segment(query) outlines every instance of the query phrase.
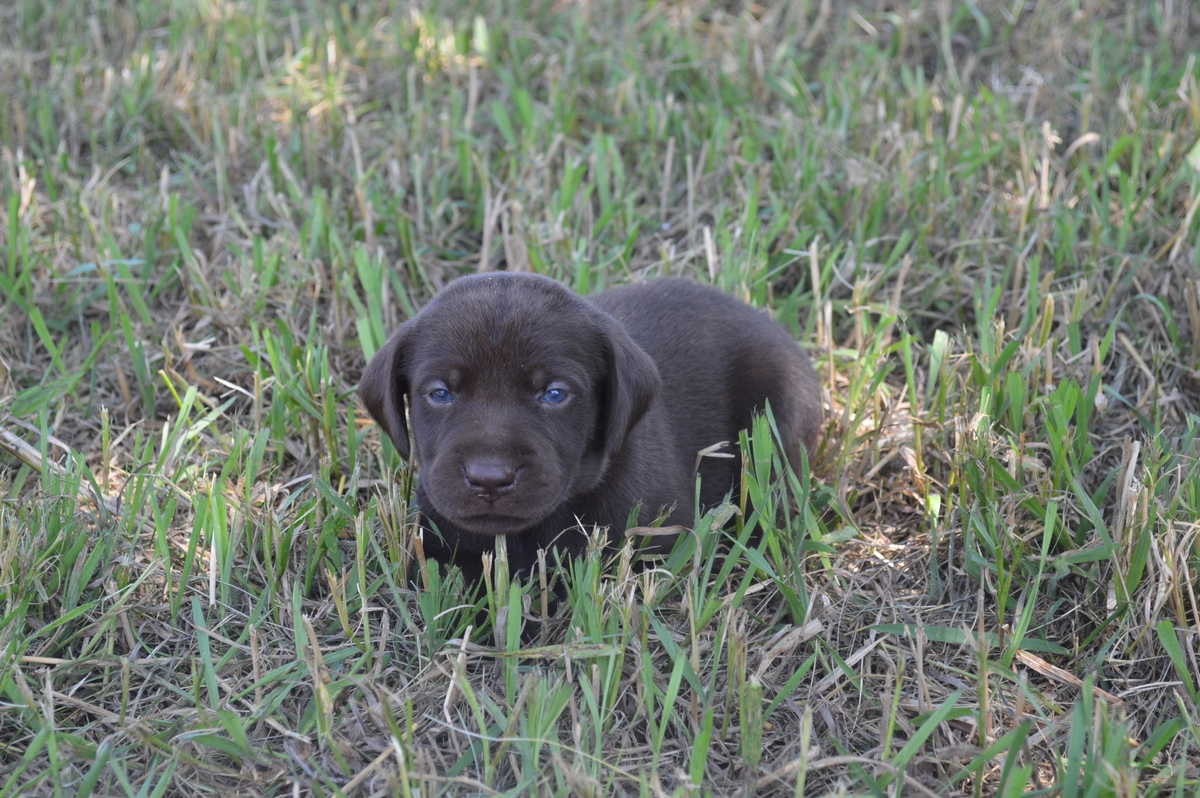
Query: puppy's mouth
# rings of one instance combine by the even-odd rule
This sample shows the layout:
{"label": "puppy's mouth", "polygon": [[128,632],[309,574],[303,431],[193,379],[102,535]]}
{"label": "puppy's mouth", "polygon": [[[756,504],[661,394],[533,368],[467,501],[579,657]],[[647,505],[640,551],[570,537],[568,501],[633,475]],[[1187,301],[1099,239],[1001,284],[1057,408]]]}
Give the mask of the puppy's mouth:
{"label": "puppy's mouth", "polygon": [[537,523],[541,519],[493,513],[481,513],[477,514],[459,515],[450,518],[454,523],[465,530],[478,534],[494,536],[516,534],[522,532]]}
{"label": "puppy's mouth", "polygon": [[515,535],[535,527],[552,513],[561,502],[571,482],[564,486],[546,480],[542,469],[534,467],[491,468],[484,465],[454,463],[448,467],[438,463],[424,472],[422,483],[424,498],[439,515],[464,531],[484,536]]}
{"label": "puppy's mouth", "polygon": [[507,495],[495,500],[472,495],[465,496],[460,494],[448,502],[439,502],[433,495],[428,497],[442,515],[462,529],[476,534],[492,536],[517,534],[526,531],[535,526],[552,513],[555,503],[546,504],[531,496],[521,497],[514,495]]}

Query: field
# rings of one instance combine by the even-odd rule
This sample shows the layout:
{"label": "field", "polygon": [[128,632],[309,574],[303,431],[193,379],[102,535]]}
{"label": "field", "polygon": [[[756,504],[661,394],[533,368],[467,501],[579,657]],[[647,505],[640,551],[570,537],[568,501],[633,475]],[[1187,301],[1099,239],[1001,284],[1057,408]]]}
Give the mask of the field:
{"label": "field", "polygon": [[[1200,786],[1200,444],[1200,10],[1188,1],[658,2],[333,3],[323,0],[11,0],[0,12],[0,796],[397,795],[1194,795]],[[408,506],[412,476],[354,398],[365,360],[447,280],[482,269],[537,270],[586,293],[628,281],[684,273],[768,308],[809,350],[825,385],[826,425],[817,452],[795,473],[779,473],[765,422],[743,440],[744,493],[700,520],[666,560],[639,559],[630,547],[515,581],[498,560],[479,595],[420,555]]]}

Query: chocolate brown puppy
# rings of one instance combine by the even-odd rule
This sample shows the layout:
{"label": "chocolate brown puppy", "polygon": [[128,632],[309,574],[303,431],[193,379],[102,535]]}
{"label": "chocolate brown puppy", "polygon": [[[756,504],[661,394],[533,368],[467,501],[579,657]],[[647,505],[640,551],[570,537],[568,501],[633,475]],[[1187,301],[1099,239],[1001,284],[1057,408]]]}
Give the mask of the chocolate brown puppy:
{"label": "chocolate brown puppy", "polygon": [[[640,524],[668,514],[667,524],[693,525],[696,463],[699,451],[722,441],[734,443],[769,400],[789,461],[798,466],[801,446],[813,447],[822,418],[819,384],[805,352],[768,316],[714,288],[673,278],[610,289],[585,300],[549,277],[501,272],[456,279],[385,344],[366,367],[358,389],[365,406],[405,458],[414,455],[419,472],[417,501],[426,523],[441,534],[425,534],[425,552],[443,562],[456,561],[470,580],[481,573],[480,553],[494,549],[496,536],[505,535],[512,572],[532,571],[539,547],[576,555],[586,549],[586,527],[609,527],[611,540],[617,540],[636,506]],[[705,457],[700,464],[702,507],[716,504],[738,483],[740,460]]]}

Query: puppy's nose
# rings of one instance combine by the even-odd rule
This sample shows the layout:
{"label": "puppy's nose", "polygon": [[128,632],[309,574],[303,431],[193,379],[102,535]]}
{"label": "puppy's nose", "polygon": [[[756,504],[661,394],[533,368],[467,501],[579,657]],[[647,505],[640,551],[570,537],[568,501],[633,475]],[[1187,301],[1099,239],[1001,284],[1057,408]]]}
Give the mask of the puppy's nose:
{"label": "puppy's nose", "polygon": [[472,491],[478,496],[493,499],[510,489],[515,482],[515,472],[503,464],[492,461],[471,461],[463,467],[464,478]]}

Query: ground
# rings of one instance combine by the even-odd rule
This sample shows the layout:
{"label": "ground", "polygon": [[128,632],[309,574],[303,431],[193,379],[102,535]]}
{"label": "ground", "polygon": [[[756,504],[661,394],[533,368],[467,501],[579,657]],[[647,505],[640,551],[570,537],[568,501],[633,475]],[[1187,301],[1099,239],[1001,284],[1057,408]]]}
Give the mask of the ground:
{"label": "ground", "polygon": [[[781,795],[1191,795],[1200,783],[1197,578],[1200,525],[1200,219],[1200,10],[1186,2],[699,2],[351,2],[255,0],[11,1],[0,10],[0,691],[0,795]],[[770,430],[749,431],[745,483],[758,515],[719,508],[663,562],[619,554],[546,569],[567,598],[553,602],[540,582],[512,582],[499,562],[477,598],[414,547],[410,476],[353,396],[364,362],[390,332],[453,276],[484,269],[537,270],[586,293],[630,281],[684,273],[766,307],[809,349],[824,383],[826,423],[817,452],[791,479],[772,478]]]}

